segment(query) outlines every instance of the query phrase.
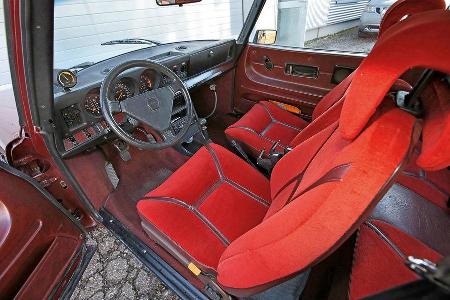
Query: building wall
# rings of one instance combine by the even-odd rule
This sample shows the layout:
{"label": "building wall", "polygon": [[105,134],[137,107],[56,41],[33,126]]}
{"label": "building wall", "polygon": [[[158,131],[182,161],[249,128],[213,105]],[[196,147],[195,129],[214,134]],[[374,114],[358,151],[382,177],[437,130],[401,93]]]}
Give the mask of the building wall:
{"label": "building wall", "polygon": [[369,0],[355,1],[343,1],[339,2],[335,0],[308,0],[308,10],[306,28],[306,40],[317,38],[338,32],[350,28],[357,26],[362,13]]}
{"label": "building wall", "polygon": [[346,22],[359,19],[365,7],[369,1],[368,0],[358,1],[339,3],[335,0],[330,0],[330,6],[327,20],[326,24],[329,25],[333,24]]}

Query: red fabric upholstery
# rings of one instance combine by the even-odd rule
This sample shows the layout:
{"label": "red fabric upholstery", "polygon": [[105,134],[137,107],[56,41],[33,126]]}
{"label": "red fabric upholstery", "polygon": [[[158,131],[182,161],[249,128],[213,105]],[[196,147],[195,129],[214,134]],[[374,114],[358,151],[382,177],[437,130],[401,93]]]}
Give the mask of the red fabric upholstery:
{"label": "red fabric upholstery", "polygon": [[280,149],[288,146],[290,142],[308,123],[302,119],[294,115],[270,102],[262,101],[252,107],[252,109],[234,124],[227,128],[225,132],[229,139],[241,142],[246,151],[256,158],[264,148],[267,152],[272,147],[275,142],[279,141],[281,145]]}
{"label": "red fabric upholstery", "polygon": [[[425,115],[424,120],[423,137],[422,150],[417,160],[417,164],[425,170],[436,171],[450,166],[450,84],[436,80],[424,91],[423,100]],[[450,64],[450,60],[446,63]]]}
{"label": "red fabric upholstery", "polygon": [[[380,38],[370,54],[370,59],[366,59],[355,72],[354,77],[348,91],[341,115],[340,126],[343,136],[349,139],[354,139],[361,131],[393,84],[405,71],[416,66],[425,67],[448,73],[450,73],[450,65],[449,61],[450,53],[450,11],[430,11],[409,17],[391,28]],[[374,99],[377,101],[361,101],[361,99]],[[426,47],[418,47],[418,45],[426,45]],[[409,55],[404,55],[407,50]]]}
{"label": "red fabric upholstery", "polygon": [[[403,257],[399,256],[388,243],[376,233],[374,229],[365,223],[360,229],[354,256],[350,286],[350,299],[360,299],[384,290],[388,289],[420,279],[417,275],[405,266]],[[406,234],[395,227],[381,221],[374,220],[369,221],[388,238],[406,256],[411,255],[416,257],[429,259],[431,261],[436,262],[441,259],[441,255],[420,241]]]}
{"label": "red fabric upholstery", "polygon": [[406,17],[409,17],[415,14],[431,10],[441,9],[442,10],[446,8],[446,4],[444,0],[398,0],[387,10],[384,16],[380,25],[380,29],[378,35],[380,38],[384,33],[385,31]]}
{"label": "red fabric upholstery", "polygon": [[338,101],[343,97],[351,82],[354,75],[354,73],[352,73],[326,95],[325,95],[317,105],[314,110],[312,114],[312,117],[314,121],[316,119],[323,114],[330,108]]}
{"label": "red fabric upholstery", "polygon": [[[316,133],[321,129],[336,121],[339,112],[342,104],[336,107],[330,115],[320,120],[318,126],[314,126],[302,135],[303,130],[309,125],[306,121],[277,106],[277,105],[264,101],[257,104],[239,120],[234,124],[227,128],[225,132],[229,139],[240,142],[247,152],[254,157],[258,156],[262,150],[268,151],[276,141],[280,141],[284,148],[288,146],[292,147]],[[318,104],[313,112],[313,122],[334,106],[343,96],[351,81],[352,74],[343,81],[326,95]],[[276,112],[271,118],[266,108],[270,108],[270,111]],[[287,123],[290,126],[282,126]]]}
{"label": "red fabric upholstery", "polygon": [[411,162],[397,178],[397,182],[420,195],[437,206],[449,212],[450,210],[447,203],[450,198],[450,170],[445,168],[437,171],[426,171],[424,170],[416,164],[416,159],[420,152],[420,148],[418,148],[411,159]]}
{"label": "red fabric upholstery", "polygon": [[[376,93],[367,93],[362,103],[355,103],[354,98],[345,98],[345,122],[332,123],[300,144],[282,158],[273,170],[270,186],[264,177],[230,152],[216,145],[211,145],[201,150],[157,189],[147,195],[147,199],[139,202],[137,208],[143,220],[153,225],[203,266],[217,270],[217,281],[225,289],[231,291],[254,289],[285,278],[312,266],[334,251],[358,228],[395,178],[394,173],[407,163],[411,148],[418,137],[420,124],[411,114],[394,107],[392,97],[386,97],[382,105],[362,118],[355,113],[356,123],[350,123],[348,101],[354,104],[354,110],[363,112],[374,109],[381,103]],[[437,25],[438,32],[446,38],[447,30],[440,30],[450,14],[429,14],[420,22],[413,16],[402,22],[406,32],[412,28],[420,32],[422,24],[431,35],[430,23]],[[356,73],[351,85],[354,91],[369,86],[377,91],[384,82],[371,82],[373,75],[367,74],[368,82],[362,81],[365,76],[364,72]],[[394,26],[384,34],[384,53],[392,52],[390,40],[403,36],[404,32]],[[367,69],[376,73],[381,70],[397,69],[388,65],[392,62],[388,60]],[[416,48],[429,48],[427,44],[417,40],[412,52],[422,58],[422,51]],[[279,117],[283,112],[270,109],[271,119]],[[343,134],[350,132],[357,135],[353,137]],[[352,132],[357,124],[362,127]],[[356,75],[361,77],[355,84]]]}
{"label": "red fabric upholstery", "polygon": [[157,228],[188,253],[199,263],[212,269],[216,269],[220,257],[228,244],[247,231],[261,222],[268,208],[270,201],[269,181],[250,166],[230,152],[217,145],[212,144],[205,148],[200,149],[183,167],[178,170],[159,187],[145,196],[146,198],[138,202],[137,209],[143,219]]}
{"label": "red fabric upholstery", "polygon": [[[243,289],[263,284],[305,269],[321,259],[336,248],[353,232],[370,209],[378,200],[376,196],[406,155],[410,144],[415,118],[397,109],[386,109],[353,143],[343,139],[338,131],[331,126],[328,132],[314,138],[322,140],[322,144],[316,140],[305,147],[303,143],[282,158],[272,173],[271,184],[272,193],[279,194],[275,197],[265,220],[230,244],[221,257],[218,267],[218,282],[224,286]],[[331,170],[346,164],[350,166],[343,178],[331,178],[320,185],[314,186]],[[309,147],[315,147],[317,151],[310,162],[302,157]],[[286,193],[278,191],[285,186]]]}

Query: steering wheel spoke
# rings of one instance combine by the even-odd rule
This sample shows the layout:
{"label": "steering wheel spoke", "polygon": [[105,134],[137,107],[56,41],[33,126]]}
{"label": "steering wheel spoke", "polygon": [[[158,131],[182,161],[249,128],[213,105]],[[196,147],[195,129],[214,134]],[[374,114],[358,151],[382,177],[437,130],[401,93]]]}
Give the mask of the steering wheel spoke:
{"label": "steering wheel spoke", "polygon": [[112,114],[122,112],[121,106],[120,102],[115,100],[107,101],[109,110]]}

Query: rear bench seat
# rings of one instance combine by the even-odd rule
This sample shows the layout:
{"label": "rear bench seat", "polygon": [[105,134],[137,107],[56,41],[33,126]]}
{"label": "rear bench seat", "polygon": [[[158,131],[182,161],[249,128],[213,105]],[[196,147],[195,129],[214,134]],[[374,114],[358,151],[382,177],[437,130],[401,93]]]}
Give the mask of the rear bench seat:
{"label": "rear bench seat", "polygon": [[[417,280],[422,279],[405,265],[406,256],[413,256],[419,258],[424,258],[436,263],[443,257],[450,255],[450,220],[448,210],[438,206],[409,188],[397,182],[379,203],[371,216],[360,228],[356,243],[350,280],[349,299],[359,299]],[[424,181],[419,187],[415,181],[414,190],[430,189],[429,183]],[[448,200],[450,188],[450,181],[447,181],[446,187]],[[440,172],[449,176],[450,171],[444,170]],[[443,191],[434,191],[438,194]]]}

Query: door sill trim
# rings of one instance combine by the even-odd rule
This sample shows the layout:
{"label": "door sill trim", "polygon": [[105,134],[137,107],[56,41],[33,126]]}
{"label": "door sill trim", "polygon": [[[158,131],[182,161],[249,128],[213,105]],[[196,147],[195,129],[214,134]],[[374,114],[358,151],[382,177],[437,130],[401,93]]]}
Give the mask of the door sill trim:
{"label": "door sill trim", "polygon": [[181,299],[202,299],[207,300],[210,298],[207,297],[187,280],[174,269],[156,253],[137,237],[120,223],[117,219],[106,210],[103,209],[99,212],[103,219],[104,226],[113,233],[115,237],[123,243],[136,257],[170,289],[174,291]]}

